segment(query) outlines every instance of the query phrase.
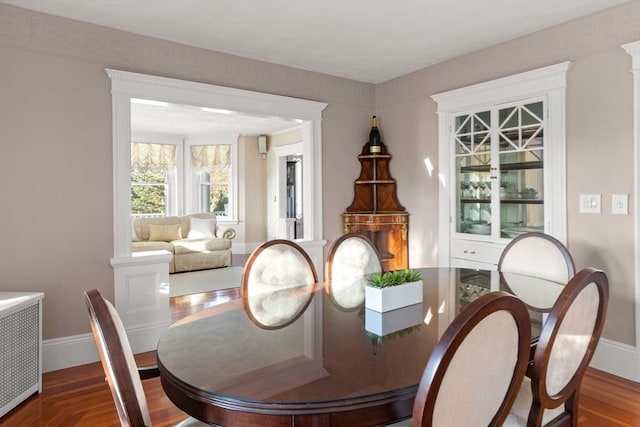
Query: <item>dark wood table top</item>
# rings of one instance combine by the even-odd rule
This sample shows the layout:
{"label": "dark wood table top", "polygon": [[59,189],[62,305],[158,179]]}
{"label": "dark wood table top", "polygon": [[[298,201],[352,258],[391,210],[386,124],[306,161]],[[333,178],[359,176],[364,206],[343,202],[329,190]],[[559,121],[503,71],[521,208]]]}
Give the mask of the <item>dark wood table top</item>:
{"label": "dark wood table top", "polygon": [[163,388],[172,401],[185,412],[199,419],[227,426],[246,425],[305,425],[358,426],[384,423],[409,416],[419,380],[433,348],[446,328],[464,306],[482,294],[496,290],[505,290],[518,295],[530,308],[534,337],[538,336],[544,312],[550,310],[563,285],[514,274],[501,276],[496,272],[451,268],[420,268],[423,279],[423,303],[382,314],[365,309],[362,285],[324,282],[309,294],[310,303],[300,291],[256,296],[252,301],[239,299],[203,310],[172,325],[159,340],[157,354]]}

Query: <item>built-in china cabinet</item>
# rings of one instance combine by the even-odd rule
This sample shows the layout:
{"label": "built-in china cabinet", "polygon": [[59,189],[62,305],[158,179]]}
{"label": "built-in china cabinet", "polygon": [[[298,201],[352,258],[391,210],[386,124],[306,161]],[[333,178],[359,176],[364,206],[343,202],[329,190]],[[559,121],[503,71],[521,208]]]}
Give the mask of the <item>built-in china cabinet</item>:
{"label": "built-in china cabinet", "polygon": [[439,161],[441,173],[440,201],[440,264],[461,267],[495,269],[501,252],[510,239],[529,231],[540,231],[554,236],[566,243],[565,132],[565,85],[569,63],[563,63],[439,94],[432,96],[438,105],[439,125]]}

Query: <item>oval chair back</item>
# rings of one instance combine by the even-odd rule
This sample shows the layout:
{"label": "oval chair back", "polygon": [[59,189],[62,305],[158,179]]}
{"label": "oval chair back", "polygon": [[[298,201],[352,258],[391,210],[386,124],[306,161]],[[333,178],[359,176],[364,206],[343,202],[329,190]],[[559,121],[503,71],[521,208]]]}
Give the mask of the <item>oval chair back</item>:
{"label": "oval chair back", "polygon": [[535,351],[530,381],[526,380],[523,384],[506,426],[577,425],[576,415],[578,391],[585,372],[592,358],[603,329],[609,295],[609,287],[607,277],[602,271],[591,268],[587,268],[580,271],[564,288],[553,307],[545,323]]}
{"label": "oval chair back", "polygon": [[267,242],[259,246],[248,258],[244,268],[241,280],[241,291],[245,312],[254,323],[264,329],[277,329],[288,325],[295,321],[306,309],[311,302],[318,280],[315,268],[310,258],[304,249],[294,242],[288,240],[276,239]]}
{"label": "oval chair back", "polygon": [[567,248],[557,239],[547,234],[536,232],[529,232],[516,237],[507,244],[499,259],[498,266],[498,271],[502,272],[515,273],[546,279],[559,283],[566,284],[575,274],[575,267],[574,262]]}
{"label": "oval chair back", "polygon": [[382,272],[382,264],[379,253],[371,241],[366,236],[356,233],[347,233],[338,238],[330,248],[325,266],[325,277],[327,281],[326,291],[337,308],[343,311],[350,311],[359,308],[364,302],[365,286],[370,276]]}
{"label": "oval chair back", "polygon": [[503,292],[492,292],[473,301],[457,316],[442,336],[428,361],[418,388],[413,410],[412,426],[500,426],[507,416],[515,399],[526,370],[529,358],[531,338],[531,327],[529,315],[524,304],[513,295]]}

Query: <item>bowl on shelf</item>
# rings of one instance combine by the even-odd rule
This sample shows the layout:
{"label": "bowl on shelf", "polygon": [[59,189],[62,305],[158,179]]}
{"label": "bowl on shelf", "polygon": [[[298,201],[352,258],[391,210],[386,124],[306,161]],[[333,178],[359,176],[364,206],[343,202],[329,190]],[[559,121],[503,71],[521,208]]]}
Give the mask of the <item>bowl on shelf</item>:
{"label": "bowl on shelf", "polygon": [[473,234],[487,235],[491,234],[491,224],[474,224],[470,226],[469,231]]}
{"label": "bowl on shelf", "polygon": [[537,190],[536,190],[532,188],[526,188],[524,189],[518,193],[520,198],[523,199],[536,199],[538,194]]}
{"label": "bowl on shelf", "polygon": [[510,199],[514,199],[518,198],[519,194],[519,192],[515,189],[510,189],[512,188],[505,190],[505,197],[503,198]]}

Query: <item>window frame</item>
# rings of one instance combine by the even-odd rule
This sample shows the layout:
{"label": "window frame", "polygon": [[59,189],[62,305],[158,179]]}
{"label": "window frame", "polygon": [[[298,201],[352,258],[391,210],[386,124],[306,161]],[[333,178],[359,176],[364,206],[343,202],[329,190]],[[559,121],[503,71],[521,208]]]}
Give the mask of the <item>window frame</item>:
{"label": "window frame", "polygon": [[[165,208],[165,216],[178,216],[184,214],[184,185],[181,185],[181,181],[180,177],[184,176],[184,153],[184,141],[181,137],[159,133],[131,131],[130,143],[145,143],[169,145],[176,145],[176,168],[165,171],[168,189],[168,195]],[[128,177],[131,185],[131,172]],[[129,213],[132,214],[131,206],[129,206]],[[129,169],[131,169],[131,165],[129,161]]]}
{"label": "window frame", "polygon": [[231,145],[231,171],[229,175],[228,208],[227,216],[217,216],[218,222],[228,224],[238,224],[238,201],[239,197],[238,184],[238,144],[239,134],[235,133],[227,134],[201,135],[189,137],[185,139],[184,150],[184,184],[185,204],[189,212],[202,212],[199,199],[200,174],[194,172],[191,163],[191,146],[218,145]]}

